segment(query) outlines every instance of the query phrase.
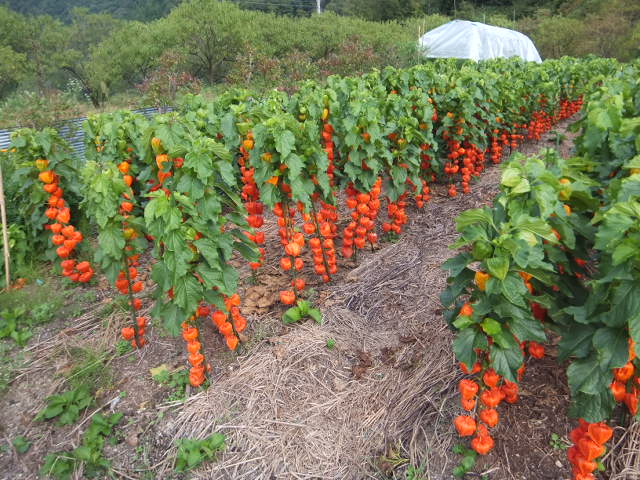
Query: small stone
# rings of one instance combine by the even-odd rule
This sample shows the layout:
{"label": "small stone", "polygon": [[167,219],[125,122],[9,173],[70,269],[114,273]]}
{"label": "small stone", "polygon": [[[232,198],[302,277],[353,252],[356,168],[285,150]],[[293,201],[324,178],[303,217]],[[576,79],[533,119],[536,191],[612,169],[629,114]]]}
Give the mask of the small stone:
{"label": "small stone", "polygon": [[335,391],[340,392],[345,390],[348,384],[344,381],[338,378],[334,378],[333,383]]}
{"label": "small stone", "polygon": [[558,460],[557,459],[555,463],[556,467],[561,468],[563,467],[563,464]]}
{"label": "small stone", "polygon": [[139,442],[138,437],[138,433],[139,432],[135,431],[126,436],[125,440],[127,444],[131,446],[131,447],[135,447],[137,446]]}

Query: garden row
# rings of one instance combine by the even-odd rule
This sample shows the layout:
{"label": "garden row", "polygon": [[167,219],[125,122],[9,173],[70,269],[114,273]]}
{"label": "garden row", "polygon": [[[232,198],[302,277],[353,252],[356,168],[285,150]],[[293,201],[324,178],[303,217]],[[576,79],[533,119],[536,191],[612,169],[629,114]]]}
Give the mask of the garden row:
{"label": "garden row", "polygon": [[[230,91],[211,102],[199,97],[188,97],[180,111],[147,120],[128,111],[91,117],[83,126],[88,147],[85,165],[71,157],[67,146],[53,130],[16,132],[4,164],[11,236],[23,236],[11,249],[18,258],[31,252],[47,252],[50,258],[61,257],[60,271],[72,281],[89,282],[98,267],[129,301],[132,319],[121,335],[136,347],[143,347],[149,319],[136,314],[144,306],[140,294],[146,286],[139,278],[140,255],[150,247],[155,261],[151,274],[156,286],[151,316],[187,341],[193,386],[202,384],[210,367],[203,355],[198,322],[208,316],[233,351],[246,327],[237,290],[239,274],[229,263],[236,256],[244,257],[253,270],[259,270],[265,259],[263,222],[267,208],[276,215],[283,251],[279,266],[291,274],[291,288],[280,292],[281,302],[292,307],[283,316],[287,323],[309,316],[320,321],[320,313],[303,300],[305,285],[303,270],[309,263],[325,283],[338,271],[338,257],[353,258],[362,248],[375,248],[380,235],[399,235],[408,219],[407,207],[412,198],[418,208],[428,201],[432,182],[446,183],[450,197],[470,191],[473,178],[482,172],[487,162],[499,163],[505,153],[527,139],[536,140],[555,123],[576,113],[594,82],[618,68],[617,62],[601,59],[579,60],[566,58],[537,65],[504,59],[477,64],[443,60],[404,70],[390,68],[356,78],[329,77],[325,85],[304,82],[294,96],[276,91],[262,98],[245,91]],[[98,236],[95,249],[70,222],[87,232],[94,227]],[[338,205],[345,201],[349,217],[340,219]],[[379,219],[381,209],[386,211],[387,219]]]}
{"label": "garden row", "polygon": [[477,453],[487,453],[495,444],[488,430],[498,423],[497,407],[503,400],[510,404],[518,400],[518,384],[525,372],[524,357],[543,358],[543,343],[553,337],[558,343],[558,361],[568,365],[566,370],[572,401],[569,414],[580,422],[570,435],[573,446],[567,451],[575,480],[594,480],[593,472],[603,468],[599,462],[614,431],[606,424],[619,404],[632,416],[637,416],[640,387],[638,356],[640,349],[640,86],[637,80],[640,70],[637,62],[607,79],[585,100],[585,116],[577,125],[583,130],[577,140],[577,156],[566,161],[550,150],[526,161],[518,156],[504,167],[500,193],[491,206],[464,212],[456,219],[460,238],[455,247],[466,249],[444,264],[451,274],[448,287],[441,297],[448,310],[448,321],[457,333],[453,347],[464,373],[475,376],[460,381],[461,405],[469,413],[456,417],[455,424],[461,436],[472,436],[471,446]]}

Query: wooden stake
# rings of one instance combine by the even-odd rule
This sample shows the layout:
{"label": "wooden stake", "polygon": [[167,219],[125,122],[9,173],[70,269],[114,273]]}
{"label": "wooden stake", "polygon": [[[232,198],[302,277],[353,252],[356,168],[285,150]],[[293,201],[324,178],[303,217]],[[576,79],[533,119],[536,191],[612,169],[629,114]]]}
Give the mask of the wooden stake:
{"label": "wooden stake", "polygon": [[5,269],[6,283],[7,289],[9,289],[11,284],[10,279],[10,255],[9,250],[8,227],[6,218],[5,203],[3,184],[2,169],[0,164],[0,220],[2,224],[3,248]]}

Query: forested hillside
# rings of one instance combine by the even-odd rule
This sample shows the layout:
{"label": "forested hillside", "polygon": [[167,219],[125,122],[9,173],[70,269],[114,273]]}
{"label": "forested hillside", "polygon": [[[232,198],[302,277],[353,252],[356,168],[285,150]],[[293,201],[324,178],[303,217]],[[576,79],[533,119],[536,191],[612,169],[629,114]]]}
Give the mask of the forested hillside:
{"label": "forested hillside", "polygon": [[158,18],[167,14],[171,8],[177,5],[182,0],[62,0],[0,0],[0,5],[4,4],[16,12],[32,15],[49,15],[67,21],[72,20],[72,12],[74,8],[86,8],[93,13],[107,13],[115,17],[125,19],[145,20]]}
{"label": "forested hillside", "polygon": [[310,14],[316,7],[316,0],[238,0],[232,3],[213,0],[106,0],[69,0],[65,2],[50,0],[0,0],[0,116],[2,125],[41,125],[76,114],[87,107],[157,105],[172,103],[180,93],[231,85],[261,89],[278,87],[288,89],[301,79],[322,79],[331,74],[353,75],[389,65],[403,67],[422,61],[415,47],[419,34],[455,18],[469,19],[520,30],[532,38],[543,58],[592,54],[626,60],[637,56],[640,43],[640,4],[619,0],[549,0],[534,8],[523,0],[446,1],[392,0],[323,0],[322,15]]}
{"label": "forested hillside", "polygon": [[[436,14],[456,16],[483,16],[501,14],[512,19],[535,15],[538,10],[578,18],[601,11],[603,7],[610,2],[606,0],[543,0],[536,2],[525,0],[463,0],[459,1],[439,0],[320,0],[321,9],[335,12],[344,15],[356,16],[375,21],[397,19],[426,14]],[[77,7],[86,8],[93,13],[107,13],[118,18],[144,21],[167,15],[173,7],[179,4],[181,0],[0,0],[0,5],[4,4],[15,11],[25,14],[47,14],[69,22],[72,16],[72,10]],[[317,11],[317,0],[230,0],[243,8],[287,15],[308,15]]]}

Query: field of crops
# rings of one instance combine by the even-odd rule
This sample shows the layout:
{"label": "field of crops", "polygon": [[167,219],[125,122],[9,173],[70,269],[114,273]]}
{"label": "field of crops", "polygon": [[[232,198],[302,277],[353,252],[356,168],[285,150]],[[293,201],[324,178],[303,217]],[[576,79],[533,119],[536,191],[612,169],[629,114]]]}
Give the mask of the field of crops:
{"label": "field of crops", "polygon": [[[149,119],[126,111],[90,117],[84,126],[87,159],[78,159],[53,129],[16,131],[9,150],[1,155],[13,271],[35,260],[50,260],[54,272],[89,290],[104,276],[121,296],[126,313],[120,317],[121,343],[143,355],[154,328],[183,338],[190,387],[214,390],[220,377],[205,341],[218,334],[228,350],[244,355],[261,325],[251,325],[242,292],[276,274],[287,282],[266,305],[289,326],[307,321],[323,323],[323,298],[317,292],[373,252],[394,248],[414,216],[420,216],[436,191],[456,203],[472,192],[484,170],[501,163],[500,193],[456,217],[458,255],[442,262],[450,277],[440,295],[444,317],[455,334],[452,347],[464,377],[448,379],[461,396],[453,421],[462,442],[448,471],[459,478],[474,470],[478,458],[493,452],[500,405],[519,402],[519,387],[530,359],[545,358],[545,344],[552,344],[560,371],[565,369],[571,397],[570,416],[581,420],[568,439],[567,457],[575,480],[595,479],[615,424],[627,425],[626,415],[637,416],[640,382],[636,368],[640,337],[640,104],[639,64],[622,65],[606,59],[560,59],[535,65],[506,59],[475,64],[442,60],[405,70],[387,69],[356,78],[330,77],[325,85],[304,82],[293,96],[275,91],[263,98],[246,91],[231,91],[210,102],[191,96],[174,112]],[[87,445],[45,459],[42,473],[67,479],[78,469],[98,474],[111,466],[101,455],[105,437],[120,420],[117,413],[86,430]],[[574,158],[564,158],[552,149],[528,159],[510,154],[582,111]],[[191,469],[224,447],[224,437],[217,434],[179,446],[176,470]],[[27,331],[4,309],[0,333],[20,345],[28,343]],[[69,411],[51,401],[39,419],[59,419]],[[69,424],[90,404],[90,399],[65,399],[76,408]]]}

